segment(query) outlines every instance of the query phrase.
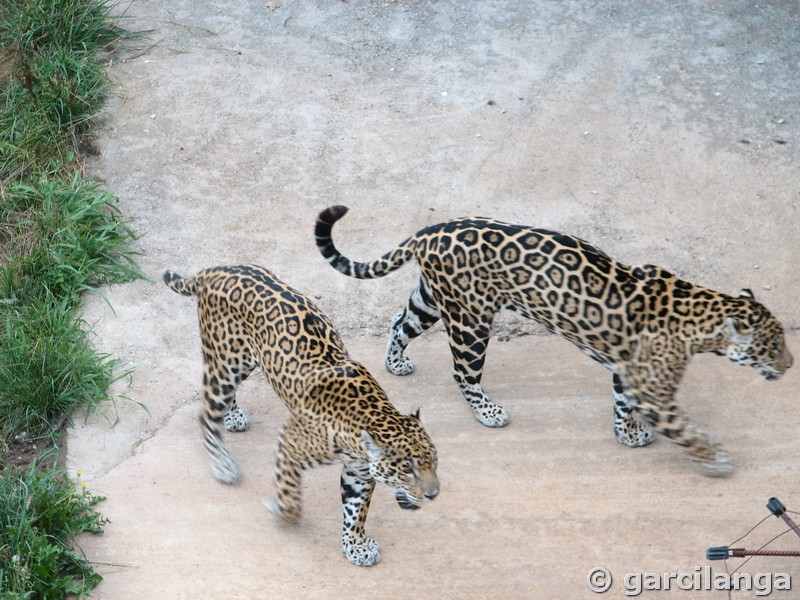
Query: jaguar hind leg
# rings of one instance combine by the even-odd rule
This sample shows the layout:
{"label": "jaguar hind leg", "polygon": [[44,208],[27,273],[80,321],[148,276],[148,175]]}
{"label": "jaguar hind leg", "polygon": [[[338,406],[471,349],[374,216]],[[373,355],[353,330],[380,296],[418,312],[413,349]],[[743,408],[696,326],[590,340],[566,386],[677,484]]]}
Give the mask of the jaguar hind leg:
{"label": "jaguar hind leg", "polygon": [[[223,419],[223,423],[226,430],[232,432],[242,432],[248,430],[250,423],[249,418],[246,412],[238,406],[235,395],[229,409]],[[229,369],[227,374],[228,378],[232,380],[234,385],[237,386],[246,379],[254,370],[258,366],[257,362],[249,352],[242,352],[239,362],[238,367]]]}
{"label": "jaguar hind leg", "polygon": [[212,472],[217,480],[227,484],[235,483],[240,478],[240,472],[227,447],[222,437],[222,427],[225,417],[230,411],[231,406],[235,406],[236,381],[225,381],[217,366],[218,362],[213,354],[205,353],[203,382],[204,394],[203,410],[201,420],[204,442],[210,460]]}
{"label": "jaguar hind leg", "polygon": [[204,408],[200,419],[203,433],[204,444],[210,460],[212,472],[215,478],[224,484],[232,484],[239,480],[240,471],[232,457],[222,437],[221,425],[227,404],[231,399],[219,394],[215,395],[206,390],[205,393]]}
{"label": "jaguar hind leg", "polygon": [[415,366],[412,360],[403,354],[411,340],[423,333],[439,320],[440,314],[429,289],[424,279],[421,278],[409,299],[406,308],[392,320],[389,339],[386,350],[385,363],[387,370],[396,375],[407,375],[414,371]]}
{"label": "jaguar hind leg", "polygon": [[620,377],[614,373],[613,379],[614,413],[614,428],[616,436],[619,442],[631,447],[640,447],[652,443],[654,439],[654,432],[652,427],[635,419],[633,415],[633,407],[629,399],[625,394],[625,389]]}
{"label": "jaguar hind leg", "polygon": [[[246,345],[241,342],[240,332],[229,332],[220,324],[210,325],[214,320],[204,317],[207,311],[206,300],[201,297],[198,305],[201,325],[201,339],[203,350],[203,389],[204,399],[201,420],[204,443],[210,459],[212,472],[217,480],[227,484],[232,484],[239,480],[240,472],[222,437],[222,427],[232,431],[231,427],[246,428],[249,423],[245,414],[236,404],[236,388],[257,367],[257,361]],[[225,358],[229,348],[234,348],[238,354],[238,360],[233,364]]]}

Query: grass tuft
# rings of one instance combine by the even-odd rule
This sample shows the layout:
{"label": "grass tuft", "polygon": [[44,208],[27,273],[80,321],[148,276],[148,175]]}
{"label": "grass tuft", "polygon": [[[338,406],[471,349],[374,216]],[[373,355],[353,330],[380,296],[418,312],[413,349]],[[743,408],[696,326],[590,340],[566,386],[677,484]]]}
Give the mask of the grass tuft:
{"label": "grass tuft", "polygon": [[57,453],[51,450],[44,453],[22,474],[6,472],[0,476],[0,593],[4,600],[62,599],[70,594],[81,596],[90,592],[102,579],[72,546],[73,537],[83,532],[100,533],[106,521],[94,508],[103,498],[89,493],[84,486],[73,483],[65,471],[50,468],[59,461]]}
{"label": "grass tuft", "polygon": [[89,411],[108,398],[108,388],[115,378],[114,369],[116,362],[110,356],[99,353],[89,344],[89,336],[75,310],[65,299],[59,300],[49,295],[30,303],[24,303],[4,308],[0,314],[0,411],[3,417],[0,423],[0,437],[10,439],[22,433],[27,437],[41,437],[57,430],[75,409],[86,406]]}
{"label": "grass tuft", "polygon": [[17,184],[9,190],[4,208],[0,212],[0,222],[6,222],[6,231],[0,230],[0,247],[5,248],[7,277],[0,285],[12,287],[0,288],[0,296],[22,300],[47,294],[77,302],[79,293],[95,290],[99,286],[128,282],[143,277],[135,260],[136,252],[131,245],[137,237],[124,223],[114,196],[100,191],[91,183],[76,176],[70,180],[41,181],[34,185]]}
{"label": "grass tuft", "polygon": [[83,51],[94,54],[102,50],[109,50],[131,35],[118,26],[119,19],[111,13],[113,6],[107,3],[82,0],[28,0],[5,2],[0,9],[0,46],[11,48],[21,53],[31,54],[42,48],[60,47],[76,51]]}

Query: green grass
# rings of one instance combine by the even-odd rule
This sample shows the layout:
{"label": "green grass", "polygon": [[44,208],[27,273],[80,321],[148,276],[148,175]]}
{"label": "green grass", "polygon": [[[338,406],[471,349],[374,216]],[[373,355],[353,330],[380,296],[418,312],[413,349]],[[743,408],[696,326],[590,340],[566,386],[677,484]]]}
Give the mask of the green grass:
{"label": "green grass", "polygon": [[[0,178],[15,180],[53,175],[67,163],[77,167],[77,156],[74,150],[88,134],[108,91],[102,68],[85,54],[75,56],[59,48],[45,55],[37,56],[37,62],[25,66],[25,72],[11,80],[5,90],[2,114],[0,114]],[[75,78],[80,78],[80,83],[75,83]]]}
{"label": "green grass", "polygon": [[91,183],[75,175],[70,179],[42,180],[35,184],[15,184],[8,191],[4,207],[0,211],[0,221],[6,224],[5,232],[0,231],[0,244],[6,248],[7,279],[1,282],[0,295],[9,298],[15,295],[18,300],[41,297],[50,294],[57,298],[68,298],[77,303],[79,293],[95,290],[99,286],[131,281],[141,277],[131,245],[135,238],[133,231],[126,226],[116,206],[117,198],[99,190]]}
{"label": "green grass", "polygon": [[0,48],[4,57],[13,61],[12,77],[6,82],[0,119],[0,179],[16,179],[54,174],[65,164],[75,163],[76,157],[74,150],[95,124],[110,89],[104,66],[105,54],[136,35],[125,32],[118,24],[119,19],[112,17],[110,5],[92,0],[4,0],[0,6]]}
{"label": "green grass", "polygon": [[0,395],[0,436],[9,439],[23,431],[29,436],[40,436],[57,429],[76,408],[83,406],[93,408],[108,397],[107,389],[113,378],[114,360],[93,350],[89,342],[87,329],[78,316],[81,292],[96,291],[99,286],[129,281],[142,277],[131,245],[135,235],[123,222],[115,204],[116,199],[75,176],[70,180],[42,181],[35,185],[14,184],[8,191],[0,216],[6,227],[0,233],[0,245],[6,249],[0,284]]}
{"label": "green grass", "polygon": [[50,464],[57,462],[57,456],[51,450],[30,466],[25,472],[14,477],[6,476],[0,477],[0,596],[5,600],[43,600],[64,598],[68,593],[80,596],[88,593],[102,579],[75,549],[65,541],[83,532],[99,533],[106,521],[95,509],[96,504],[102,500],[71,481],[65,471],[49,468]]}
{"label": "green grass", "polygon": [[118,20],[111,13],[113,5],[101,2],[81,0],[12,0],[3,4],[0,10],[0,18],[5,25],[0,31],[0,45],[17,49],[24,52],[32,52],[42,48],[65,47],[86,51],[95,54],[100,50],[109,49],[132,35],[119,27]]}
{"label": "green grass", "polygon": [[110,356],[98,353],[90,344],[89,335],[83,325],[67,302],[49,296],[40,300],[5,310],[0,337],[0,414],[4,415],[0,425],[0,436],[8,440],[23,431],[27,437],[41,437],[52,433],[77,408],[85,406],[90,410],[108,398],[108,387],[114,379],[115,362]]}
{"label": "green grass", "polygon": [[[107,4],[93,0],[4,0],[0,5],[0,52],[14,61],[2,90],[5,108],[0,115],[0,434],[6,441],[23,432],[30,436],[54,433],[77,406],[92,407],[106,399],[115,361],[92,350],[85,325],[78,318],[82,293],[97,292],[102,286],[134,280],[143,276],[135,262],[134,235],[116,208],[116,199],[81,176],[80,141],[91,134],[110,88],[103,68],[105,51],[122,43],[129,37],[118,25]],[[0,443],[0,468],[4,462],[3,447]]]}
{"label": "green grass", "polygon": [[14,462],[11,449],[17,439],[50,438],[52,447],[65,421],[81,406],[91,410],[109,398],[108,387],[117,376],[115,359],[92,348],[90,330],[79,316],[84,293],[100,293],[100,287],[143,277],[135,261],[134,236],[116,207],[117,199],[83,177],[81,150],[97,128],[110,87],[105,71],[108,53],[135,36],[122,30],[108,3],[96,0],[0,0],[0,597],[4,600],[51,598],[88,594],[101,578],[72,546],[74,536],[85,531],[99,532],[104,521],[94,508],[101,499],[75,486],[65,472],[55,469],[56,454],[51,448],[24,470]]}

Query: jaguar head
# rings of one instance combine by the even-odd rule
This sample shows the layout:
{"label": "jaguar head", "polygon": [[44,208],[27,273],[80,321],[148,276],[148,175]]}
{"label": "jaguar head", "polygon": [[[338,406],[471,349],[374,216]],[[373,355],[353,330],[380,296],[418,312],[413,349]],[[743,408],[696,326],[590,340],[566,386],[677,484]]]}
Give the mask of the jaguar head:
{"label": "jaguar head", "polygon": [[417,509],[439,494],[439,482],[436,474],[437,462],[437,452],[421,423],[417,414],[399,417],[397,427],[388,428],[384,432],[361,430],[361,437],[368,457],[370,473],[375,480],[385,483],[394,489],[395,497],[400,507],[407,510]]}
{"label": "jaguar head", "polygon": [[779,321],[762,305],[756,301],[749,290],[743,290],[738,299],[743,301],[744,310],[740,311],[735,317],[726,317],[725,322],[728,338],[725,354],[731,360],[739,364],[756,368],[760,375],[768,380],[778,379],[793,363],[793,358],[786,344],[784,331]]}

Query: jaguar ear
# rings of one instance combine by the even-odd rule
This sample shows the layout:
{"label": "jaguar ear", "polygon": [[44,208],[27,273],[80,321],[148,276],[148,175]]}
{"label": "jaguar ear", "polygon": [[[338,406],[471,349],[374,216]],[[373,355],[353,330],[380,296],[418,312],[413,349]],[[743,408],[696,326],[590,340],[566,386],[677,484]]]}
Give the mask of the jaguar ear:
{"label": "jaguar ear", "polygon": [[750,299],[755,300],[755,298],[753,293],[751,289],[747,288],[742,288],[739,294],[739,298],[746,298]]}
{"label": "jaguar ear", "polygon": [[754,335],[751,333],[742,333],[740,330],[740,324],[734,319],[730,317],[726,317],[725,322],[732,341],[738,345],[748,345],[752,343],[754,339]]}
{"label": "jaguar ear", "polygon": [[360,434],[361,438],[364,443],[370,461],[377,461],[382,459],[384,455],[384,450],[376,444],[371,434],[367,430],[362,430]]}
{"label": "jaguar ear", "polygon": [[412,417],[419,421],[420,419],[420,408],[418,408],[415,412],[410,415]]}

